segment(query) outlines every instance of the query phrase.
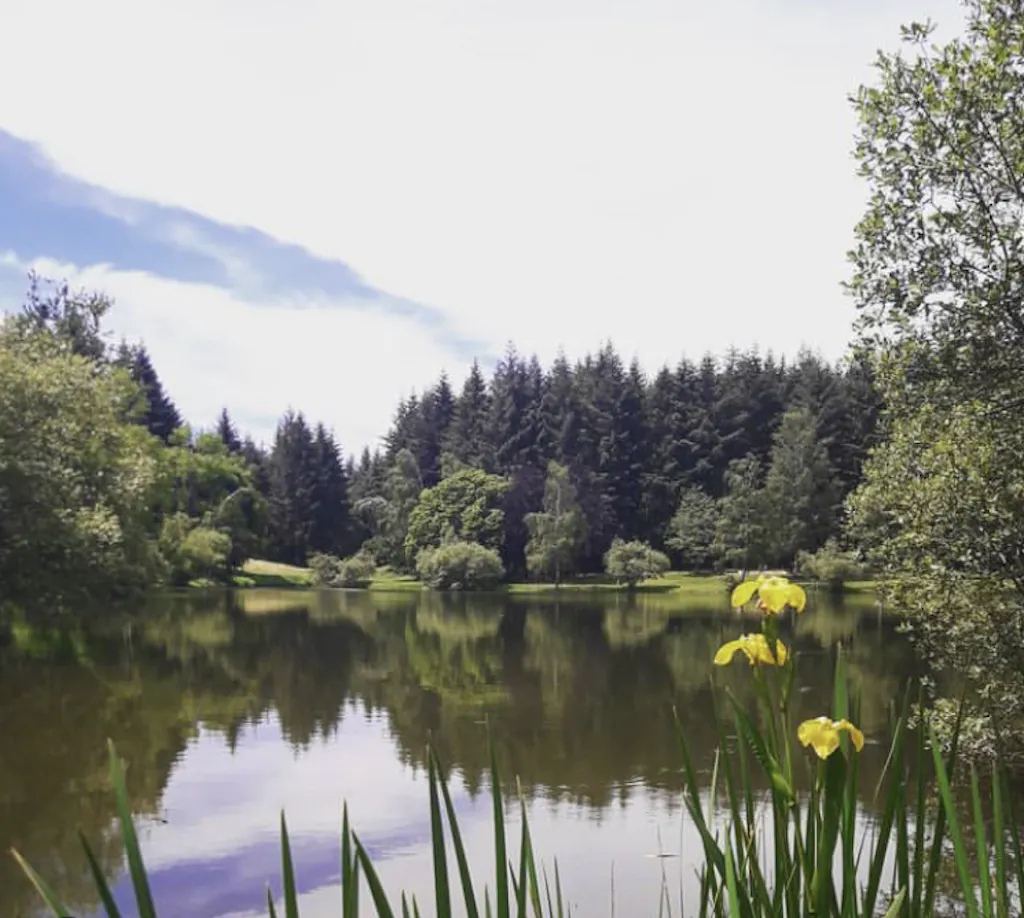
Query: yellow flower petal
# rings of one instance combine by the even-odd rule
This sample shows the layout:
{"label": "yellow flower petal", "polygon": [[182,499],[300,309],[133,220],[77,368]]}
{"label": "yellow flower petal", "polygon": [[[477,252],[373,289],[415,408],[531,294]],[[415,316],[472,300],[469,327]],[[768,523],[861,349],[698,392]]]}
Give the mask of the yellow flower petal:
{"label": "yellow flower petal", "polygon": [[714,664],[719,665],[726,665],[731,662],[736,653],[742,651],[744,643],[742,639],[738,639],[725,643],[716,653],[714,659]]}
{"label": "yellow flower petal", "polygon": [[827,759],[840,745],[840,732],[848,732],[856,751],[862,751],[864,744],[864,734],[848,720],[844,719],[837,722],[821,715],[820,717],[805,721],[798,727],[798,738],[805,747],[810,746],[821,759]]}
{"label": "yellow flower petal", "polygon": [[728,665],[738,651],[744,653],[751,665],[763,664],[770,665],[784,665],[789,652],[781,642],[776,642],[776,655],[772,654],[771,649],[764,634],[745,634],[740,638],[725,644],[717,651],[713,661],[717,665]]}
{"label": "yellow flower petal", "polygon": [[733,591],[731,595],[730,601],[733,608],[740,608],[750,601],[750,600],[757,591],[759,584],[755,581],[747,581],[738,585]]}
{"label": "yellow flower petal", "polygon": [[819,717],[803,722],[798,729],[798,738],[805,747],[810,746],[819,757],[824,760],[834,752],[839,746],[838,732],[827,717]]}
{"label": "yellow flower petal", "polygon": [[842,719],[836,725],[838,730],[843,730],[849,733],[852,742],[857,752],[862,751],[865,741],[863,733],[847,719]]}
{"label": "yellow flower petal", "polygon": [[779,578],[769,578],[759,589],[759,596],[766,610],[771,613],[777,614],[783,611],[787,605],[789,585]]}
{"label": "yellow flower petal", "polygon": [[806,608],[806,594],[802,587],[796,584],[790,584],[787,589],[787,602],[797,613],[801,613]]}

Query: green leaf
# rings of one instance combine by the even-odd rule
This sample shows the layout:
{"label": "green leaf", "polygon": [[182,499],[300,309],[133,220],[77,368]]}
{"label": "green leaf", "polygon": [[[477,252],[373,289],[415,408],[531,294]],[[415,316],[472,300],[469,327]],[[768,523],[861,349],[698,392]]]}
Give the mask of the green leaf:
{"label": "green leaf", "polygon": [[429,748],[427,752],[431,831],[432,841],[435,899],[436,903],[436,915],[440,918],[445,918],[451,914],[451,905],[444,834],[438,788],[439,779],[436,758]]}
{"label": "green leaf", "polygon": [[95,855],[83,834],[79,832],[79,839],[84,851],[93,881],[107,914],[108,918],[120,918],[121,913],[115,901],[108,883]]}
{"label": "green leaf", "polygon": [[110,764],[110,778],[114,789],[116,806],[121,826],[129,869],[140,918],[157,918],[145,869],[129,806],[123,771],[113,743],[108,740],[108,748]]}
{"label": "green leaf", "polygon": [[432,753],[435,759],[435,766],[438,774],[440,788],[454,845],[467,914],[467,918],[479,918],[479,914],[470,870],[466,853],[457,818],[449,791],[436,753]]}
{"label": "green leaf", "polygon": [[939,791],[949,826],[950,837],[952,842],[954,859],[963,897],[970,918],[978,918],[978,908],[973,881],[969,869],[965,842],[960,828],[947,771],[943,762],[939,743],[933,727],[929,723],[929,734]]}
{"label": "green leaf", "polygon": [[41,897],[57,918],[65,918],[71,914],[70,910],[62,904],[54,891],[46,882],[28,863],[17,850],[12,849],[11,853],[13,857]]}
{"label": "green leaf", "polygon": [[284,904],[286,918],[298,918],[298,909],[295,877],[289,839],[284,812],[282,810],[280,820],[280,837],[282,861]]}
{"label": "green leaf", "polygon": [[358,860],[366,877],[378,918],[394,918],[394,914],[388,901],[377,873],[368,855],[358,837],[353,832],[353,840]]}

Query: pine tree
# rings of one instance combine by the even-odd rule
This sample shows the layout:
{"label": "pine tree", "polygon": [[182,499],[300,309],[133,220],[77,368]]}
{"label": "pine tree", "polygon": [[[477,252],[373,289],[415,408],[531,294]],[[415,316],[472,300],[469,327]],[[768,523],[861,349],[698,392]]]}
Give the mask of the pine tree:
{"label": "pine tree", "polygon": [[218,418],[216,429],[216,433],[227,448],[232,453],[237,453],[241,451],[242,445],[235,427],[230,418],[227,408],[224,408]]}
{"label": "pine tree", "polygon": [[493,454],[488,438],[489,398],[486,383],[478,363],[475,359],[456,404],[453,419],[450,427],[447,447],[452,456],[465,466],[491,471],[494,467]]}
{"label": "pine tree", "polygon": [[343,557],[349,547],[349,483],[339,448],[333,437],[320,422],[316,427],[313,442],[313,460],[315,468],[315,483],[313,491],[313,519],[309,539],[309,550]]}
{"label": "pine tree", "polygon": [[140,386],[146,399],[147,406],[143,419],[144,424],[150,432],[165,442],[170,442],[171,436],[182,424],[182,419],[175,406],[165,392],[147,351],[143,345],[139,345],[134,350],[130,374],[132,379]]}
{"label": "pine tree", "polygon": [[257,445],[248,435],[241,445],[241,455],[245,460],[250,470],[254,487],[263,497],[268,497],[270,492],[270,460],[265,450]]}
{"label": "pine tree", "polygon": [[270,459],[269,540],[274,559],[288,563],[304,565],[311,548],[311,540],[316,514],[317,464],[313,436],[302,414],[288,411],[279,423]]}

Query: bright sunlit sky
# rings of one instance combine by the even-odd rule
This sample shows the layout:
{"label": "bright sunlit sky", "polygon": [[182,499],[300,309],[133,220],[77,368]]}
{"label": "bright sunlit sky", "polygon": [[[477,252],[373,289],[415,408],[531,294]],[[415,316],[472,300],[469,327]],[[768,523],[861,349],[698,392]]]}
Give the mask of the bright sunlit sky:
{"label": "bright sunlit sky", "polygon": [[561,347],[574,358],[611,340],[627,360],[636,355],[647,369],[735,345],[792,354],[804,343],[832,360],[845,352],[854,310],[839,286],[865,193],[850,156],[855,119],[846,97],[871,75],[875,49],[897,47],[900,23],[932,17],[944,39],[959,29],[963,15],[953,0],[176,0],[2,0],[0,42],[0,306],[19,305],[28,268],[112,295],[111,333],[145,342],[172,397],[191,423],[209,426],[223,405],[258,439],[269,439],[277,417],[290,405],[333,427],[347,450],[356,451],[384,433],[398,398],[433,382],[443,368],[458,386],[474,356],[487,366],[512,342],[548,363]]}

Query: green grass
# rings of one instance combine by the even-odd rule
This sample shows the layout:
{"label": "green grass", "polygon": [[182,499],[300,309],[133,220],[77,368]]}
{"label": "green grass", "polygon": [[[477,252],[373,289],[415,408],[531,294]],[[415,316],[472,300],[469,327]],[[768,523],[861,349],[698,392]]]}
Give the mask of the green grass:
{"label": "green grass", "polygon": [[239,577],[235,578],[237,586],[285,588],[308,588],[313,585],[312,573],[309,569],[280,563],[254,559],[246,562]]}

